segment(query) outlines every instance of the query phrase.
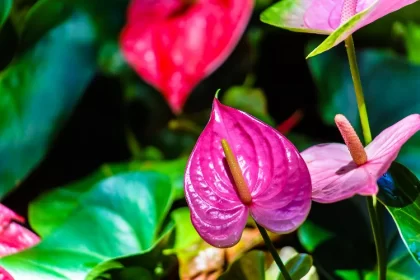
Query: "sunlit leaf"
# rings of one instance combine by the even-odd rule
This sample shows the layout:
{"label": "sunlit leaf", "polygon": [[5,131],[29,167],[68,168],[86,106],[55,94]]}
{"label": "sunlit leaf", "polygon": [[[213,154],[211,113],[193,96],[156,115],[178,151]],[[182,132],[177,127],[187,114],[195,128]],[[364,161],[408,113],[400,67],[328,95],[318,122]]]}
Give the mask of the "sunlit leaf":
{"label": "sunlit leaf", "polygon": [[[172,188],[169,178],[165,175],[153,172],[133,172],[123,173],[95,182],[95,180],[85,181],[87,186],[80,185],[78,191],[83,191],[83,195],[78,197],[77,206],[65,217],[64,221],[37,246],[23,252],[0,259],[0,265],[10,272],[16,279],[31,279],[35,280],[48,279],[84,279],[91,269],[103,262],[119,257],[144,253],[151,250],[167,230],[162,231],[163,221],[172,202]],[[67,204],[60,192],[54,191],[57,195],[56,199],[50,207],[50,215],[60,214],[61,208],[60,200]]]}
{"label": "sunlit leaf", "polygon": [[383,203],[391,214],[398,228],[402,238],[407,248],[415,260],[420,264],[420,187],[420,182],[415,175],[410,172],[404,165],[394,162],[386,174],[378,180],[378,185],[380,189],[378,196],[379,200]]}

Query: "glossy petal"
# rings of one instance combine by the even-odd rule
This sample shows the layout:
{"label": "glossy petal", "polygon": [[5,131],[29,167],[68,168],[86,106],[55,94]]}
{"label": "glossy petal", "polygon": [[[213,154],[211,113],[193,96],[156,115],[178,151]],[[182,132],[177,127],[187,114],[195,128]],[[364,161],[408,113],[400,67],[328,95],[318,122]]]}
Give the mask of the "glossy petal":
{"label": "glossy petal", "polygon": [[[239,241],[248,216],[248,206],[243,205],[238,196],[229,171],[221,144],[221,139],[226,139],[237,159],[245,180],[249,187],[253,201],[250,208],[257,221],[268,228],[282,233],[285,228],[289,231],[301,222],[302,216],[306,217],[310,202],[310,182],[306,168],[295,147],[276,130],[241,111],[223,105],[215,98],[210,120],[198,140],[189,159],[185,174],[185,188],[186,198],[191,210],[191,216],[193,224],[201,237],[213,246],[222,247],[230,247]],[[264,215],[279,217],[279,221],[265,220]],[[302,207],[299,212],[297,207]]]}
{"label": "glossy petal", "polygon": [[370,172],[376,176],[378,180],[389,168],[391,164],[396,158],[401,148],[414,134],[420,130],[420,114],[414,114],[407,117],[390,127],[381,132],[366,148],[366,150],[368,157],[368,162],[367,164]]}
{"label": "glossy petal", "polygon": [[14,221],[24,222],[24,219],[3,205],[0,204],[0,257],[8,255],[25,249],[33,246],[37,244],[40,240],[38,236],[33,233],[29,230]]}
{"label": "glossy petal", "polygon": [[289,167],[286,187],[277,192],[273,191],[263,193],[255,198],[251,208],[251,214],[257,222],[270,231],[278,233],[284,233],[293,231],[303,223],[309,212],[311,204],[311,194],[312,190],[310,174],[306,165],[295,146],[283,137],[282,141],[286,151]]}
{"label": "glossy petal", "polygon": [[376,183],[376,176],[370,172],[367,164],[358,167],[353,161],[346,145],[333,143],[331,144],[322,144],[311,147],[301,153],[308,167],[312,181],[312,199],[317,202],[324,203],[332,203],[352,197],[356,194],[365,195],[372,195],[377,193],[378,189]]}
{"label": "glossy petal", "polygon": [[417,1],[415,0],[352,0],[357,1],[356,10],[356,14],[348,20],[342,22],[342,8],[345,0],[283,0],[270,7],[261,14],[262,21],[275,26],[293,31],[322,34],[331,34],[327,39],[312,52],[307,57],[311,57],[321,53],[335,46],[346,39],[350,35],[359,29],[384,16],[400,9]]}
{"label": "glossy petal", "polygon": [[252,12],[253,6],[253,0],[200,0],[188,7],[182,5],[180,0],[170,0],[163,4],[158,1],[134,0],[129,7],[128,22],[121,35],[120,44],[123,52],[127,60],[142,78],[161,92],[167,100],[174,112],[179,113],[191,92],[196,85],[215,70],[226,59],[238,42],[247,24]]}

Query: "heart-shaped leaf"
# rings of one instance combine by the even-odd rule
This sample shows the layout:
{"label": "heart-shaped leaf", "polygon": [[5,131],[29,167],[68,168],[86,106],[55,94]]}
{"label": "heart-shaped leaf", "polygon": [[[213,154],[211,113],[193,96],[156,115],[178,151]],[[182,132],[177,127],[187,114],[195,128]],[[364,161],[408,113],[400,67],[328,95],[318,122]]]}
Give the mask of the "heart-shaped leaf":
{"label": "heart-shaped leaf", "polygon": [[[163,221],[172,202],[172,187],[168,176],[153,172],[126,172],[100,180],[85,181],[88,186],[79,185],[79,191],[83,190],[73,211],[67,215],[65,221],[51,233],[37,246],[23,252],[0,259],[0,265],[10,272],[12,276],[18,279],[31,279],[35,280],[48,279],[84,279],[91,269],[100,263],[107,261],[113,258],[142,253],[149,251],[161,237]],[[54,205],[50,205],[50,215],[53,216],[61,211],[60,202],[62,198],[60,192]],[[74,191],[69,189],[68,193]]]}
{"label": "heart-shaped leaf", "polygon": [[133,0],[130,5],[128,11],[127,24],[122,33],[120,41],[121,47],[128,62],[142,78],[160,91],[166,99],[173,111],[179,113],[194,87],[221,65],[233,50],[240,38],[247,24],[252,12],[253,0],[223,0],[208,1],[202,0],[194,1],[190,4],[184,1],[173,0],[162,3],[151,1]]}
{"label": "heart-shaped leaf", "polygon": [[44,156],[58,127],[66,120],[87,86],[94,74],[95,66],[94,30],[89,21],[83,13],[74,14],[66,21],[46,34],[33,48],[16,59],[1,73],[0,82],[0,159],[0,198],[21,181]]}
{"label": "heart-shaped leaf", "polygon": [[155,171],[168,176],[172,186],[174,200],[175,199],[183,198],[183,175],[186,162],[185,157],[177,160],[156,162],[152,161],[139,163],[140,162],[134,162],[127,164],[120,164],[104,165],[97,171],[88,177],[64,187],[59,188],[36,199],[29,206],[29,221],[31,225],[40,236],[45,237],[61,226],[66,221],[68,217],[78,206],[86,193],[96,184],[105,178],[110,177],[116,174],[132,171]]}
{"label": "heart-shaped leaf", "polygon": [[[373,136],[377,135],[383,130],[411,114],[420,112],[420,90],[420,66],[409,63],[406,59],[383,51],[366,50],[358,52],[358,61],[368,114]],[[361,130],[353,84],[345,52],[335,49],[309,60],[309,65],[320,94],[319,98],[320,111],[325,122],[334,126],[334,116],[339,113],[345,115],[360,133]],[[398,161],[405,165],[418,176],[420,176],[420,166],[418,162],[420,151],[420,133],[417,133],[404,145],[399,154]]]}
{"label": "heart-shaped leaf", "polygon": [[378,185],[380,189],[378,194],[378,198],[386,207],[394,219],[403,240],[409,251],[415,260],[420,264],[420,219],[420,182],[415,175],[410,172],[410,170],[401,164],[394,162],[391,166],[386,174],[378,180]]}

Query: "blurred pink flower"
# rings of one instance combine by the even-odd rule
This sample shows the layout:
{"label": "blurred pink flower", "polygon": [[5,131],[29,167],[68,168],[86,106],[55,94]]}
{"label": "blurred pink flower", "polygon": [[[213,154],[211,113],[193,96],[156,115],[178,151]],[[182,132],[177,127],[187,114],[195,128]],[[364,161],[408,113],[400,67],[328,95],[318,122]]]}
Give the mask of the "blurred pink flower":
{"label": "blurred pink flower", "polygon": [[[193,150],[188,162],[185,173],[185,188],[186,198],[190,208],[192,222],[197,231],[204,240],[215,247],[229,247],[235,245],[240,239],[250,213],[257,223],[269,230],[276,233],[286,233],[295,230],[306,218],[311,206],[311,182],[306,165],[295,146],[276,130],[247,114],[233,108],[223,105],[215,98],[209,122],[200,136]],[[238,186],[235,172],[231,171],[232,156],[244,183]],[[231,153],[229,158],[226,143],[230,144]]]}
{"label": "blurred pink flower", "polygon": [[149,0],[132,0],[128,10],[127,23],[121,35],[120,44],[124,55],[128,62],[142,78],[161,92],[175,113],[180,113],[184,104],[194,87],[223,63],[233,50],[246,27],[253,9],[253,0]]}
{"label": "blurred pink flower", "polygon": [[336,122],[343,136],[347,145],[343,144],[333,143],[316,145],[305,150],[301,154],[307,164],[312,180],[312,199],[317,202],[324,203],[332,203],[352,197],[356,194],[368,196],[374,195],[378,192],[377,181],[389,168],[391,164],[396,158],[403,144],[420,129],[420,114],[414,114],[407,117],[390,127],[381,132],[364,150],[361,145],[360,141],[353,129],[343,115],[336,115]]}
{"label": "blurred pink flower", "polygon": [[271,6],[261,14],[261,20],[269,24],[292,31],[321,34],[332,34],[316,49],[308,56],[313,56],[329,49],[343,41],[350,35],[359,29],[371,23],[376,20],[415,2],[417,0],[283,0]]}
{"label": "blurred pink flower", "polygon": [[[39,237],[27,229],[16,222],[24,222],[24,218],[18,215],[14,212],[5,206],[0,203],[0,257],[6,256],[26,249],[35,245],[40,241]],[[13,278],[7,271],[0,267],[0,280],[13,280]]]}
{"label": "blurred pink flower", "polygon": [[40,240],[38,236],[16,222],[24,222],[24,218],[18,215],[9,209],[5,206],[0,204],[0,257],[12,254],[14,253],[36,245]]}

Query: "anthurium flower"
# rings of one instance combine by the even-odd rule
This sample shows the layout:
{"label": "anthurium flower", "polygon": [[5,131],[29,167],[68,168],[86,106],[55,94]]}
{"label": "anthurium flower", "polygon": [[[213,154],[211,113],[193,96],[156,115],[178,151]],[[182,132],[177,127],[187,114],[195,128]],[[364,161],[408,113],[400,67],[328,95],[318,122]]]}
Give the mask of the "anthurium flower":
{"label": "anthurium flower", "polygon": [[313,189],[312,194],[312,199],[317,202],[324,203],[331,203],[349,198],[356,194],[368,196],[377,194],[378,190],[377,181],[389,168],[391,164],[396,158],[403,144],[420,129],[420,114],[414,114],[407,117],[382,132],[364,149],[356,133],[346,118],[342,115],[336,115],[335,121],[347,145],[336,143],[322,144],[311,147],[302,152],[301,154],[307,164],[311,176]]}
{"label": "anthurium flower", "polygon": [[14,279],[4,268],[0,267],[0,280],[14,280]]}
{"label": "anthurium flower", "polygon": [[[0,257],[8,255],[25,249],[31,247],[35,245],[40,241],[39,237],[15,221],[24,222],[24,218],[21,217],[5,206],[0,204]],[[1,271],[0,274],[1,277]]]}
{"label": "anthurium flower", "polygon": [[180,112],[188,96],[196,85],[215,70],[229,55],[235,47],[247,25],[253,9],[253,0],[154,0],[132,0],[128,10],[127,23],[122,33],[120,40],[122,51],[127,61],[144,80],[152,85],[163,94],[175,114]]}
{"label": "anthurium flower", "polygon": [[371,23],[376,20],[415,2],[417,0],[283,0],[271,6],[261,14],[261,20],[266,23],[282,28],[298,32],[325,34],[330,35],[319,46],[308,55],[308,57],[314,56],[328,50],[343,41],[350,35],[359,29]]}
{"label": "anthurium flower", "polygon": [[246,113],[223,105],[215,98],[209,122],[200,136],[190,156],[185,173],[185,192],[187,201],[191,211],[191,217],[192,223],[199,234],[206,242],[217,247],[229,247],[235,245],[240,239],[249,215],[253,217],[256,222],[270,231],[277,233],[285,233],[295,230],[305,219],[310,209],[311,201],[311,182],[306,165],[294,145],[276,130]]}

